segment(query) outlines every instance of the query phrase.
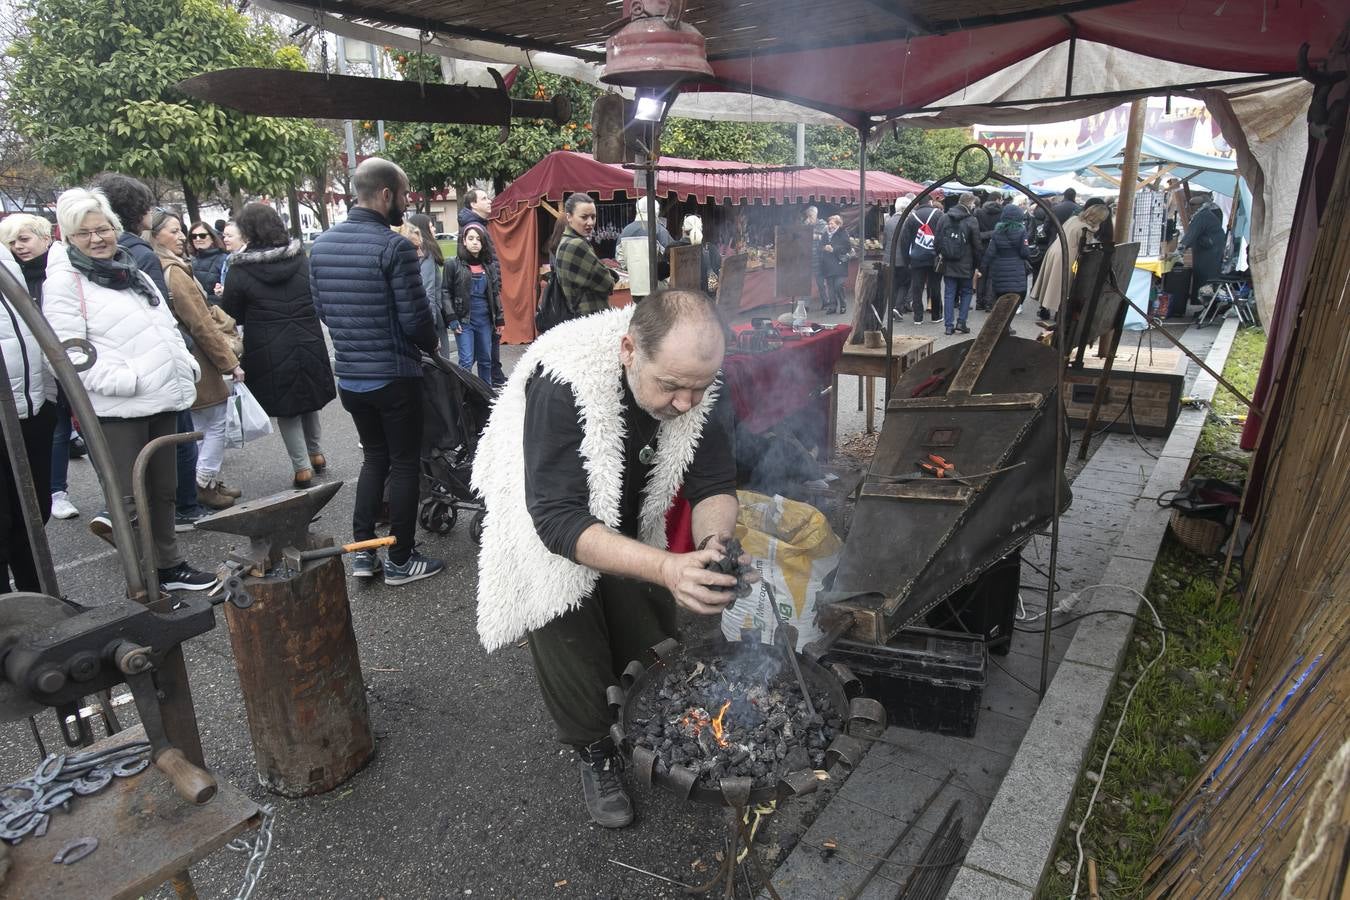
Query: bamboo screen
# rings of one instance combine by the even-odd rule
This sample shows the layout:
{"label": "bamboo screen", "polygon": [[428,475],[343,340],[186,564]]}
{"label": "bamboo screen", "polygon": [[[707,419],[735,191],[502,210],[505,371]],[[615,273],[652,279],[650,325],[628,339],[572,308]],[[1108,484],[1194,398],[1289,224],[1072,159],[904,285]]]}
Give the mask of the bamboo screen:
{"label": "bamboo screen", "polygon": [[1345,141],[1318,240],[1288,365],[1285,407],[1277,422],[1270,469],[1264,483],[1249,555],[1252,559],[1244,613],[1249,632],[1238,663],[1238,678],[1252,680],[1252,701],[1248,711],[1179,804],[1150,866],[1152,897],[1187,898],[1236,897],[1331,898],[1346,896],[1350,837],[1350,521],[1350,238],[1350,140]]}

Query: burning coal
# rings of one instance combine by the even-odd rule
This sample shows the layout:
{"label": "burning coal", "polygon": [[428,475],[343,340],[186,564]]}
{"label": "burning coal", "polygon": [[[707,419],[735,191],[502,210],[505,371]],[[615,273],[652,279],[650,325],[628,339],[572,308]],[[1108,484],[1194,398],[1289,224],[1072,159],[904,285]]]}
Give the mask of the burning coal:
{"label": "burning coal", "polygon": [[724,776],[751,777],[753,789],[770,787],[789,772],[824,767],[826,748],[843,725],[826,690],[812,686],[811,699],[817,712],[812,715],[792,674],[774,657],[758,655],[752,658],[732,660],[720,656],[701,661],[685,659],[670,666],[661,682],[637,701],[630,737],[635,745],[654,751],[656,774],[663,775],[677,765],[698,771],[700,785],[714,788]]}

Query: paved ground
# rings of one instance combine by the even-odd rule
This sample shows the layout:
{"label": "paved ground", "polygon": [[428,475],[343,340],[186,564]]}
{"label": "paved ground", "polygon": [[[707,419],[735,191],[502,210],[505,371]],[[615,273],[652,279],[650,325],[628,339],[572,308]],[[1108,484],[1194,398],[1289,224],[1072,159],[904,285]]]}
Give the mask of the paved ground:
{"label": "paved ground", "polygon": [[[700,880],[722,843],[720,819],[714,811],[676,805],[657,795],[639,795],[639,823],[616,834],[589,825],[581,806],[574,763],[553,741],[525,651],[513,649],[486,656],[474,634],[475,549],[462,525],[449,535],[424,540],[424,550],[447,559],[447,571],[436,578],[400,588],[354,584],[351,602],[379,748],[372,764],[341,788],[322,797],[299,801],[276,800],[257,787],[237,677],[224,625],[187,645],[187,654],[207,758],[219,777],[243,788],[261,802],[277,803],[276,841],[256,897],[441,897],[455,895],[518,897],[657,897],[678,895],[677,889],[607,863],[612,857],[686,881]],[[50,524],[49,534],[64,593],[87,604],[123,590],[112,552],[86,530],[86,522],[102,503],[88,461],[76,461],[71,468],[71,495],[83,518]],[[360,454],[349,418],[335,402],[322,415],[331,478],[348,480],[317,526],[320,531],[346,536]],[[226,475],[252,498],[289,486],[289,468],[279,438],[273,436],[227,456]],[[193,869],[202,897],[232,896],[245,866],[242,857],[223,850]],[[25,725],[0,725],[0,780],[20,777],[37,760]],[[228,537],[195,533],[179,536],[189,560],[205,568],[220,558],[231,543]],[[840,435],[862,428],[848,387],[840,413]],[[941,326],[924,325],[919,333],[941,338]],[[55,740],[54,722],[45,728],[49,742]]]}

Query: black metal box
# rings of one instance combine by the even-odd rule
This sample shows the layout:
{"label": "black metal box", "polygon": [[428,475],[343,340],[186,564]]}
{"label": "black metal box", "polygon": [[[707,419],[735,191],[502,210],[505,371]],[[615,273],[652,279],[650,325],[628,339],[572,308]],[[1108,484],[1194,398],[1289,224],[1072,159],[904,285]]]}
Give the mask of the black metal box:
{"label": "black metal box", "polygon": [[905,728],[969,737],[975,734],[986,678],[987,658],[984,644],[977,636],[922,628],[909,628],[901,631],[884,646],[848,641],[838,641],[825,658],[825,662],[845,664],[862,682],[865,694],[881,703],[887,710],[889,722]]}

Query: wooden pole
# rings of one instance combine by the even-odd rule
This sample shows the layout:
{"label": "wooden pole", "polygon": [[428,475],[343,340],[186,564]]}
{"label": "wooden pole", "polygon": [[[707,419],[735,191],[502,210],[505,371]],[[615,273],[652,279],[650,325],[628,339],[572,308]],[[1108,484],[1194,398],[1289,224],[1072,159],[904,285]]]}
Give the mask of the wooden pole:
{"label": "wooden pole", "polygon": [[[1113,230],[1113,243],[1130,243],[1133,218],[1133,208],[1138,181],[1142,139],[1146,121],[1147,98],[1132,100],[1129,123],[1124,152]],[[1098,349],[1098,358],[1105,358],[1114,351],[1115,341],[1110,333],[1102,336]]]}
{"label": "wooden pole", "polygon": [[1133,100],[1131,107],[1129,125],[1124,152],[1114,229],[1117,243],[1129,243],[1132,225],[1134,199],[1138,182],[1141,148],[1146,118],[1146,99]]}

